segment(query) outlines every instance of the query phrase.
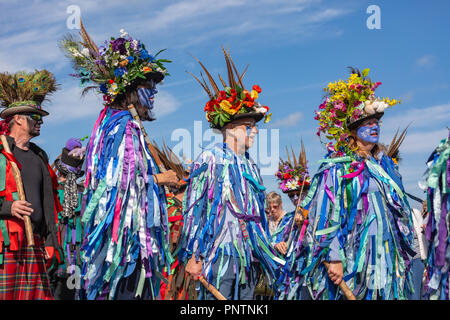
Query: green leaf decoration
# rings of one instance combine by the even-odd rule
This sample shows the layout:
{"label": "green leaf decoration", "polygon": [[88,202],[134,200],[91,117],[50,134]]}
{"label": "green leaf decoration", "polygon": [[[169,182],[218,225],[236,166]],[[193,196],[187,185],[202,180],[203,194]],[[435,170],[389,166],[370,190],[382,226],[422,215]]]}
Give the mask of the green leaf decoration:
{"label": "green leaf decoration", "polygon": [[362,74],[364,78],[368,76],[370,70],[371,69],[367,68],[363,70],[362,69]]}

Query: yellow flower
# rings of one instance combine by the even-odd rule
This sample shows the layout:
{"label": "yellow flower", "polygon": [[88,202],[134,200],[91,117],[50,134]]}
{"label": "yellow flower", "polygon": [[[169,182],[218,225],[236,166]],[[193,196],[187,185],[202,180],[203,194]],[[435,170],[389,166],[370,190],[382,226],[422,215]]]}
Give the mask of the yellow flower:
{"label": "yellow flower", "polygon": [[256,90],[252,90],[250,94],[251,98],[253,99],[257,99],[258,97],[258,92]]}
{"label": "yellow flower", "polygon": [[122,67],[125,67],[129,62],[129,60],[127,59],[123,60],[118,64]]}
{"label": "yellow flower", "polygon": [[229,114],[232,115],[236,114],[237,110],[231,108],[232,106],[230,102],[226,100],[224,100],[220,102],[220,106],[222,109],[223,110]]}

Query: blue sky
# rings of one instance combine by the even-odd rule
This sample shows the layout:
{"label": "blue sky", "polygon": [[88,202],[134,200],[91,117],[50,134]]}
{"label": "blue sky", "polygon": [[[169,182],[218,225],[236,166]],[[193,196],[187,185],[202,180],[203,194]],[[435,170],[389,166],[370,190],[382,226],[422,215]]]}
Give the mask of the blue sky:
{"label": "blue sky", "polygon": [[[67,6],[78,5],[85,25],[95,42],[100,43],[112,36],[117,36],[122,28],[135,38],[141,39],[152,52],[167,48],[163,56],[174,61],[167,66],[171,74],[160,87],[156,102],[157,121],[145,125],[151,137],[160,143],[164,139],[170,147],[176,143],[170,140],[173,130],[184,128],[192,132],[195,121],[202,121],[203,129],[208,127],[203,111],[207,96],[186,70],[198,75],[200,69],[190,54],[200,59],[213,74],[226,74],[221,46],[228,47],[239,70],[250,64],[244,82],[249,87],[256,83],[263,89],[259,100],[270,107],[273,114],[269,129],[279,129],[280,155],[285,156],[285,146],[292,146],[298,151],[300,138],[304,140],[311,173],[316,170],[318,160],[323,157],[324,150],[315,134],[317,125],[313,115],[323,96],[322,88],[330,82],[348,77],[347,65],[371,69],[371,79],[384,83],[377,89],[377,95],[403,99],[403,103],[387,111],[383,119],[381,141],[389,143],[397,128],[403,129],[411,123],[408,135],[401,149],[403,158],[400,168],[407,191],[418,196],[423,196],[416,184],[425,170],[425,161],[439,140],[447,136],[446,126],[450,126],[450,64],[449,60],[450,2],[446,0],[420,1],[369,1],[263,0],[259,1],[237,0],[146,1],[142,0],[115,1],[58,1],[54,0],[36,1],[0,0],[0,70],[9,72],[46,68],[54,73],[61,88],[44,107],[52,113],[46,119],[40,135],[35,141],[47,151],[51,160],[58,156],[67,138],[90,135],[97,116],[102,108],[101,99],[93,93],[81,99],[78,82],[68,75],[72,71],[69,63],[57,46],[57,41],[65,34],[78,32],[67,28]],[[365,11],[369,5],[379,5],[381,12],[381,30],[368,30],[366,22],[370,15]],[[264,175],[263,179],[269,191],[278,190],[276,181],[272,175]],[[285,209],[292,209],[292,205],[285,201]]]}

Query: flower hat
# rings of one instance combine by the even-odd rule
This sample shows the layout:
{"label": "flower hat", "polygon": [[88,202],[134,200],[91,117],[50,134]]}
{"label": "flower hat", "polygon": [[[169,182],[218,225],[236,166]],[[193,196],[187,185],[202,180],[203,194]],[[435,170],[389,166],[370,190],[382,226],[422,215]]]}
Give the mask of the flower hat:
{"label": "flower hat", "polygon": [[261,105],[257,100],[262,89],[257,85],[253,86],[250,92],[244,88],[242,80],[247,69],[240,75],[237,70],[229,52],[222,47],[226,63],[228,76],[228,83],[225,82],[219,74],[219,78],[224,88],[223,90],[220,90],[213,78],[201,62],[194,57],[199,63],[205,72],[212,87],[211,89],[201,74],[202,82],[197,77],[190,73],[200,84],[206,92],[210,99],[206,104],[204,110],[206,113],[206,117],[212,128],[220,129],[228,123],[240,118],[251,117],[258,121],[265,117],[264,123],[270,122],[271,114],[268,114],[269,107]]}
{"label": "flower hat", "polygon": [[62,49],[72,61],[77,74],[71,75],[80,79],[80,86],[84,88],[83,93],[91,89],[95,89],[104,96],[104,100],[108,104],[114,101],[117,96],[126,92],[127,87],[134,84],[139,80],[152,80],[157,83],[163,80],[165,75],[169,75],[163,63],[172,61],[168,60],[155,58],[165,49],[160,51],[153,55],[148,52],[144,44],[138,40],[134,39],[122,29],[120,30],[121,34],[118,38],[111,37],[110,41],[105,41],[103,45],[98,48],[86,31],[80,20],[80,29],[81,41],[75,38],[71,35],[66,36],[60,43]]}
{"label": "flower hat", "polygon": [[310,183],[310,178],[307,165],[306,154],[303,142],[301,142],[301,150],[297,159],[291,146],[293,161],[291,159],[288,150],[286,149],[288,159],[287,161],[280,159],[279,165],[279,169],[275,175],[279,181],[279,185],[281,190],[285,193],[300,190],[303,184],[303,190],[308,190]]}
{"label": "flower hat", "polygon": [[47,95],[52,93],[58,89],[57,86],[56,81],[52,73],[46,70],[37,70],[34,72],[29,72],[21,71],[14,74],[4,73],[0,73],[0,102],[2,107],[4,107],[0,114],[1,118],[5,119],[15,114],[22,113],[36,113],[46,117],[49,113],[42,109],[41,105],[46,98]]}
{"label": "flower hat", "polygon": [[335,141],[328,143],[327,147],[330,151],[334,151],[341,155],[350,153],[356,151],[356,149],[352,150],[348,145],[348,138],[352,130],[356,128],[364,121],[370,118],[375,118],[380,119],[383,115],[385,109],[401,102],[400,100],[385,98],[379,98],[374,95],[375,91],[382,82],[373,82],[367,77],[370,69],[365,69],[361,72],[357,69],[351,68],[352,71],[350,77],[345,81],[340,80],[330,84],[324,89],[326,93],[325,99],[316,111],[314,119],[319,121],[318,136],[324,135],[329,140]]}

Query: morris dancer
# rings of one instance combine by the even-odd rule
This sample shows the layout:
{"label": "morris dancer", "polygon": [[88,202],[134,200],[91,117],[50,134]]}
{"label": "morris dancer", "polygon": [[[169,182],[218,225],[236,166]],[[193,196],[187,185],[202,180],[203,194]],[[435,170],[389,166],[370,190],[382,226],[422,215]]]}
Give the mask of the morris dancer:
{"label": "morris dancer", "polygon": [[[413,249],[413,231],[411,211],[397,167],[391,158],[383,153],[378,144],[380,129],[379,119],[383,116],[385,109],[398,103],[395,99],[382,99],[375,97],[374,93],[380,82],[374,83],[367,77],[369,68],[361,72],[353,69],[349,80],[331,83],[325,88],[326,96],[325,101],[320,105],[315,118],[320,124],[318,135],[322,133],[329,139],[335,141],[326,145],[329,151],[312,180],[309,192],[301,204],[304,209],[309,211],[307,221],[307,233],[301,244],[298,238],[293,243],[293,250],[288,249],[288,262],[295,255],[295,264],[287,263],[285,271],[286,277],[282,294],[289,299],[296,297],[298,278],[305,277],[305,283],[312,298],[331,300],[338,299],[342,296],[337,285],[344,280],[358,299],[405,299],[411,288],[410,262],[415,253]],[[329,262],[329,269],[326,268],[323,262]]]}
{"label": "morris dancer", "polygon": [[[205,67],[199,62],[209,79],[212,90],[205,80],[201,81],[196,78],[205,90],[210,98],[205,107],[207,120],[212,128],[219,130],[223,136],[223,144],[218,144],[208,150],[203,151],[192,165],[183,204],[184,216],[184,224],[180,244],[179,258],[181,263],[186,263],[186,270],[194,279],[203,276],[208,282],[219,290],[226,299],[240,300],[253,299],[255,285],[258,278],[258,270],[259,264],[269,276],[273,277],[282,260],[276,256],[276,251],[271,247],[265,215],[264,190],[258,167],[249,157],[247,150],[253,145],[254,138],[258,131],[256,123],[265,117],[269,121],[268,108],[256,102],[261,89],[256,84],[250,92],[246,90],[242,82],[243,74],[239,74],[228,52],[223,49],[228,70],[228,84],[220,77],[225,90],[220,90]],[[199,299],[214,299],[213,294],[200,292]]]}
{"label": "morris dancer", "polygon": [[155,120],[153,113],[153,97],[157,93],[156,84],[163,80],[166,70],[162,63],[169,60],[158,60],[148,52],[144,44],[130,36],[122,30],[119,38],[112,38],[99,47],[93,42],[81,23],[81,42],[69,36],[62,41],[62,47],[72,60],[82,83],[91,83],[84,90],[95,89],[104,96],[105,105],[96,122],[86,151],[86,180],[82,208],[82,220],[85,229],[82,250],[82,299],[156,299],[159,293],[162,265],[171,265],[172,261],[168,245],[168,225],[165,193],[162,185],[176,184],[178,180],[172,170],[160,173],[144,140],[144,133],[141,129],[139,121],[133,119],[128,109],[134,106],[142,122]]}
{"label": "morris dancer", "polygon": [[[40,107],[47,95],[57,90],[56,82],[52,74],[46,70],[31,73],[21,72],[12,75],[7,73],[0,74],[0,97],[1,105],[6,108],[1,112],[0,134],[8,136],[2,136],[0,162],[0,300],[33,300],[38,299],[53,300],[47,269],[52,262],[59,263],[60,243],[57,230],[57,214],[61,209],[56,193],[57,183],[56,175],[49,165],[46,153],[30,140],[40,135],[40,128],[43,123],[43,117],[50,114]],[[31,220],[32,233],[30,238],[26,237],[26,217]],[[18,173],[13,167],[18,166]],[[25,198],[22,197],[22,187]]]}
{"label": "morris dancer", "polygon": [[425,298],[433,300],[450,300],[449,290],[450,284],[450,240],[448,227],[450,216],[450,130],[449,137],[440,141],[439,145],[430,156],[427,162],[428,168],[424,175],[425,181],[425,188],[427,196],[427,203],[428,219],[425,230],[426,239],[429,241],[428,254],[426,262],[426,279],[424,287],[425,291]]}
{"label": "morris dancer", "polygon": [[[302,141],[301,144],[301,150],[297,158],[291,147],[292,157],[292,160],[287,149],[287,154],[288,160],[284,160],[280,159],[279,168],[276,174],[276,176],[279,181],[279,186],[282,191],[287,194],[292,203],[297,209],[297,205],[306,195],[308,191],[310,183],[310,178],[307,165],[306,152]],[[295,214],[302,214],[301,210],[295,210],[287,214],[286,221],[286,227],[281,229],[283,231],[277,234],[275,248],[284,255],[286,254],[288,242],[292,239],[293,233],[295,233],[297,228],[293,220]]]}
{"label": "morris dancer", "polygon": [[81,167],[84,161],[86,148],[82,146],[81,139],[71,138],[66,142],[61,154],[53,163],[52,168],[56,169],[59,185],[58,191],[59,195],[59,199],[63,209],[58,215],[60,236],[63,252],[64,261],[55,271],[49,271],[54,292],[55,299],[60,300],[75,300],[76,289],[79,284],[79,273],[81,269],[81,246],[83,231],[81,220],[81,199],[84,186],[77,180],[85,174]]}
{"label": "morris dancer", "polygon": [[168,187],[170,192],[167,196],[167,206],[170,236],[169,237],[170,241],[169,245],[171,254],[174,256],[175,260],[171,266],[170,271],[166,266],[162,272],[167,281],[162,281],[160,295],[162,300],[196,300],[195,282],[190,280],[186,275],[184,265],[179,263],[178,258],[176,259],[177,247],[183,225],[182,204],[184,195],[187,185],[183,179],[187,178],[189,174],[177,156],[164,144],[163,148],[158,147],[155,143],[153,145],[165,167],[175,171],[180,182],[177,187]]}

